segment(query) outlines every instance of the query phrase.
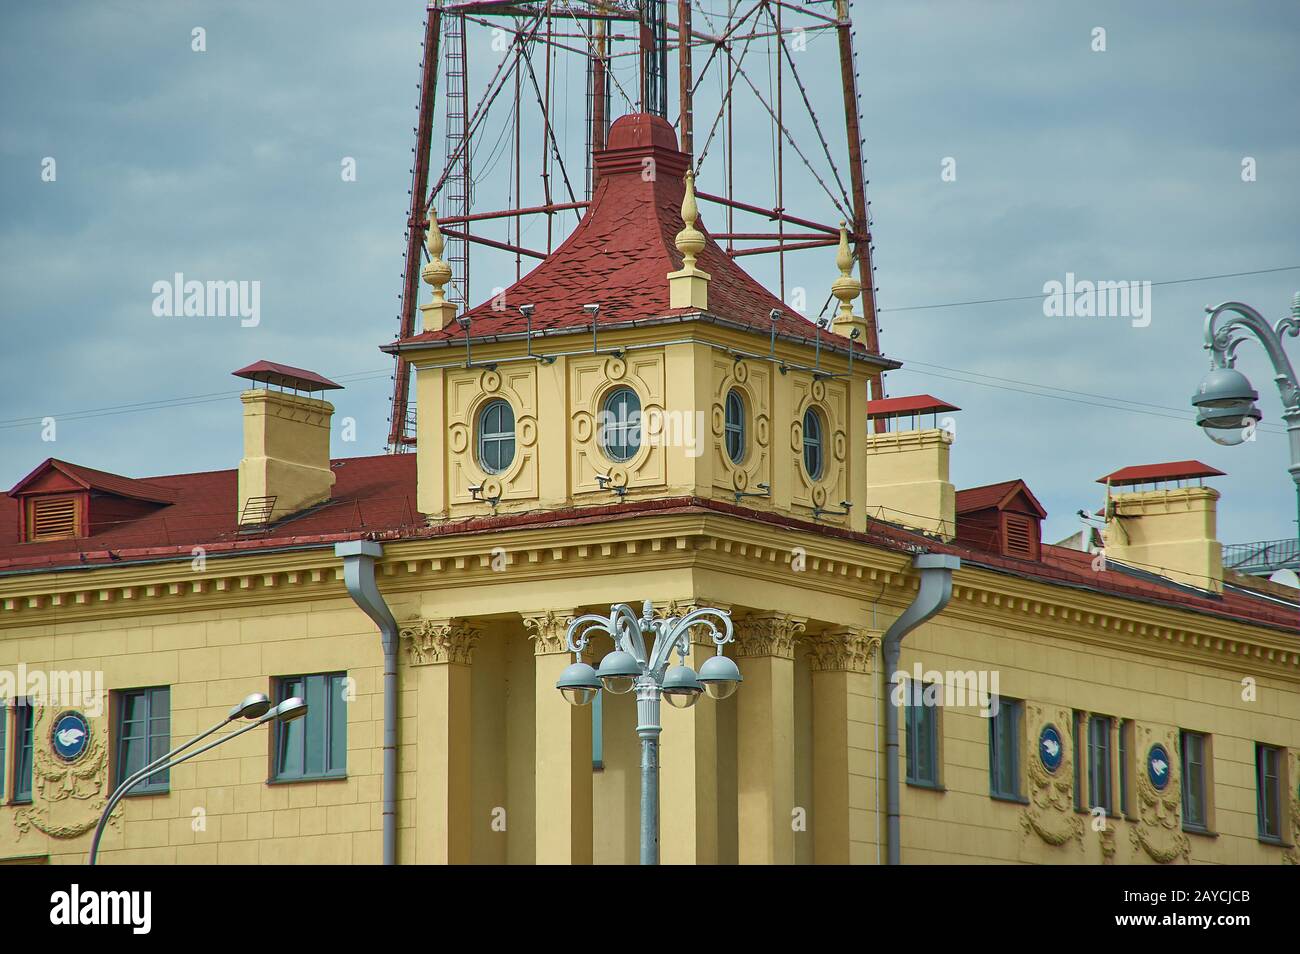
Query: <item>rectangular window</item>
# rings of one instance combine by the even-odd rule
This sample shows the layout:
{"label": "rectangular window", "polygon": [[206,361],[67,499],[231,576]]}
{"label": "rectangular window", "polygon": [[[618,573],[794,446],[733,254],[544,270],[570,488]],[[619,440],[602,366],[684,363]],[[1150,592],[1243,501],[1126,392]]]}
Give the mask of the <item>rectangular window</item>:
{"label": "rectangular window", "polygon": [[990,772],[990,793],[993,797],[1019,800],[1023,800],[1020,766],[1020,741],[1023,705],[1020,701],[998,697],[996,713],[989,720]]}
{"label": "rectangular window", "polygon": [[[911,784],[939,788],[939,742],[937,698],[931,698],[935,705],[927,704],[925,697],[927,687],[910,679],[907,683],[908,696],[905,708],[905,721],[907,744],[907,766],[906,781]],[[930,691],[932,697],[938,695],[934,689]]]}
{"label": "rectangular window", "polygon": [[7,699],[0,699],[0,804],[4,804],[5,792],[5,780],[7,772],[6,747],[9,719],[9,703]]}
{"label": "rectangular window", "polygon": [[1075,811],[1083,811],[1083,758],[1084,744],[1082,734],[1083,713],[1076,710],[1072,712],[1072,733],[1073,800]]}
{"label": "rectangular window", "polygon": [[1089,805],[1091,809],[1102,808],[1108,817],[1114,814],[1111,753],[1111,739],[1112,721],[1109,717],[1093,715],[1089,718],[1088,743],[1088,759]]}
{"label": "rectangular window", "polygon": [[1131,719],[1120,719],[1118,741],[1119,781],[1119,800],[1118,811],[1131,818],[1133,814],[1132,791],[1132,763],[1134,724]]}
{"label": "rectangular window", "polygon": [[1257,804],[1257,821],[1259,838],[1282,843],[1283,767],[1285,763],[1282,748],[1256,743]]}
{"label": "rectangular window", "polygon": [[1182,763],[1183,829],[1204,832],[1209,830],[1208,780],[1207,761],[1208,751],[1207,736],[1201,733],[1183,730],[1179,733]]}
{"label": "rectangular window", "polygon": [[14,707],[15,719],[13,773],[14,777],[12,802],[17,803],[28,803],[32,802],[33,778],[33,733],[34,709],[27,699],[17,700]]}
{"label": "rectangular window", "polygon": [[276,723],[273,775],[274,780],[295,780],[345,777],[346,773],[347,689],[346,672],[287,677],[276,680],[276,703],[295,696],[302,698],[308,705],[308,713],[290,723]]}
{"label": "rectangular window", "polygon": [[[115,693],[115,737],[113,776],[115,786],[146,766],[164,756],[171,748],[170,703],[170,687],[151,687],[142,689],[126,690]],[[132,794],[164,793],[169,791],[169,772],[164,770],[148,777],[132,789]]]}

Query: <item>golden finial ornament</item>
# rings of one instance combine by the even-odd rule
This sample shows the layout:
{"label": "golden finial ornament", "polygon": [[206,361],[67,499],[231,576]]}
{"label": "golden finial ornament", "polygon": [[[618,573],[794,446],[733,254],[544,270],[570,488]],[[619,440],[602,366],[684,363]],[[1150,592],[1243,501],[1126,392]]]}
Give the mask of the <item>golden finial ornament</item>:
{"label": "golden finial ornament", "polygon": [[705,237],[694,227],[699,215],[694,186],[695,176],[693,170],[687,169],[685,176],[685,191],[681,211],[684,227],[677,235],[675,241],[676,246],[683,256],[683,271],[690,271],[694,269],[697,255],[705,248]]}
{"label": "golden finial ornament", "polygon": [[452,278],[452,269],[441,257],[445,247],[445,240],[439,228],[435,213],[431,209],[426,236],[426,248],[430,258],[421,271],[422,279],[433,288],[433,304],[438,305],[446,303],[444,287]]}
{"label": "golden finial ornament", "polygon": [[840,302],[837,318],[838,322],[851,322],[855,320],[853,313],[852,301],[860,295],[862,288],[861,282],[852,275],[853,259],[849,245],[846,221],[840,220],[840,234],[836,262],[840,275],[832,285],[832,293]]}

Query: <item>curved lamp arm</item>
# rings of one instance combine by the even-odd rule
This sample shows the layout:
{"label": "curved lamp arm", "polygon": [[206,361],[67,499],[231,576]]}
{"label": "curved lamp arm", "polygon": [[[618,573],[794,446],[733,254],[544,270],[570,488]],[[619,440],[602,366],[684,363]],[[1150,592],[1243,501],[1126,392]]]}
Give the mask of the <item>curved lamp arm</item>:
{"label": "curved lamp arm", "polygon": [[[1284,406],[1289,410],[1300,408],[1300,385],[1294,367],[1282,346],[1282,334],[1300,335],[1300,320],[1294,315],[1280,320],[1275,329],[1255,308],[1241,302],[1229,301],[1208,309],[1205,330],[1205,347],[1211,351],[1213,365],[1222,368],[1231,368],[1235,362],[1235,350],[1244,339],[1234,333],[1237,329],[1244,329],[1253,333],[1262,344],[1275,370],[1275,380]],[[1233,315],[1220,325],[1220,320],[1227,312]]]}
{"label": "curved lamp arm", "polygon": [[254,729],[276,718],[276,713],[274,708],[264,715],[244,726],[172,761],[165,761],[211,735],[232,720],[227,719],[178,747],[171,752],[135,773],[122,783],[110,798],[97,824],[92,840],[88,864],[94,867],[103,832],[109,818],[116,805],[135,787],[154,774],[170,769],[229,740]]}

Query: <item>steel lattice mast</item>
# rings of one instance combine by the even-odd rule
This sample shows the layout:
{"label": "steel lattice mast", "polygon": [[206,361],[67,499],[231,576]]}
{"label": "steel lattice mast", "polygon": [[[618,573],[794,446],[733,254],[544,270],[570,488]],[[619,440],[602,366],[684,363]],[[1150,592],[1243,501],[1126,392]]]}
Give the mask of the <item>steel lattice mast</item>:
{"label": "steel lattice mast", "polygon": [[[677,56],[677,125],[682,150],[699,169],[715,146],[722,152],[721,193],[698,191],[698,197],[726,209],[725,230],[712,233],[731,256],[777,254],[781,297],[785,299],[785,254],[838,244],[838,224],[790,215],[784,207],[787,151],[799,160],[849,227],[861,281],[867,348],[879,352],[871,240],[850,0],[834,0],[834,16],[815,9],[828,1],[798,4],[784,0],[729,0],[725,13],[713,13],[699,0],[676,0],[673,23],[667,0],[434,0],[427,10],[398,337],[417,334],[417,299],[427,215],[436,208],[455,275],[450,296],[466,309],[473,304],[469,285],[471,246],[492,248],[536,261],[545,259],[565,234],[555,227],[577,222],[595,189],[593,153],[602,150],[612,116],[613,88],[635,109],[669,117],[669,58]],[[789,46],[791,38],[832,31],[837,38],[846,146],[838,163]],[[771,123],[776,182],[772,202],[746,201],[735,190],[733,105],[740,96],[757,99]],[[497,102],[513,107],[513,202],[509,208],[475,212],[470,162],[490,111]],[[584,182],[574,181],[565,165],[555,119],[563,104],[551,96],[560,57],[581,57],[586,78]],[[490,72],[480,99],[470,107],[465,36],[469,25],[492,28],[509,39],[509,49]],[[410,365],[399,355],[395,371],[388,446],[391,453],[407,450],[415,443]],[[525,206],[520,194],[521,126],[527,113],[542,146],[538,173],[543,201]],[[753,77],[754,61],[746,62],[747,49],[756,42],[766,42],[777,66],[771,96],[765,97]],[[786,116],[791,87],[798,91],[798,110],[810,119],[820,156],[792,136]],[[717,115],[697,125],[695,94],[709,75],[719,76],[721,102]],[[432,166],[433,125],[438,111],[439,76],[443,78],[444,148],[441,170]],[[545,249],[524,246],[521,222],[533,215],[547,217]],[[614,75],[614,63],[634,56],[638,81],[629,93]],[[735,214],[760,216],[775,224],[765,231],[736,231]],[[504,219],[514,222],[504,241],[490,238],[474,225]],[[883,396],[879,376],[870,381],[871,398]],[[847,158],[849,183],[841,183],[839,168]],[[815,169],[813,159],[823,160],[830,176]]]}

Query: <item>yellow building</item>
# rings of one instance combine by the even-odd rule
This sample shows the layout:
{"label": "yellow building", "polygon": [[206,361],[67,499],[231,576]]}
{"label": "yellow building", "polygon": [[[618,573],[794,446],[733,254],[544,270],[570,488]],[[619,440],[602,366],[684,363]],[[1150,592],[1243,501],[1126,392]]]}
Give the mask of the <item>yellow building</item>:
{"label": "yellow building", "polygon": [[[557,690],[570,620],[624,602],[669,617],[703,605],[729,610],[742,684],[734,696],[662,712],[660,856],[665,863],[1186,862],[1296,863],[1300,809],[1300,645],[1296,591],[1223,571],[1213,519],[1218,496],[1195,461],[1113,473],[1107,482],[1106,545],[1085,553],[1041,541],[1042,508],[1020,480],[957,492],[949,481],[950,432],[903,426],[920,413],[954,408],[926,396],[868,403],[868,377],[898,365],[862,347],[847,243],[805,281],[832,289],[841,307],[828,326],[810,324],[753,281],[702,231],[686,160],[664,120],[634,114],[612,125],[591,207],[569,240],[506,293],[458,317],[441,292],[450,275],[434,224],[422,333],[389,346],[417,367],[418,437],[415,454],[331,460],[329,380],[269,361],[242,369],[244,458],[226,471],[133,479],[49,459],[8,493],[0,538],[0,695],[5,696],[0,860],[81,863],[110,792],[135,768],[221,721],[247,693],[306,698],[307,717],[249,731],[136,790],[111,815],[100,854],[103,863],[628,863],[638,855],[639,754],[633,696],[602,692],[595,707],[570,706]],[[696,630],[690,660],[697,669],[716,647]]]}

